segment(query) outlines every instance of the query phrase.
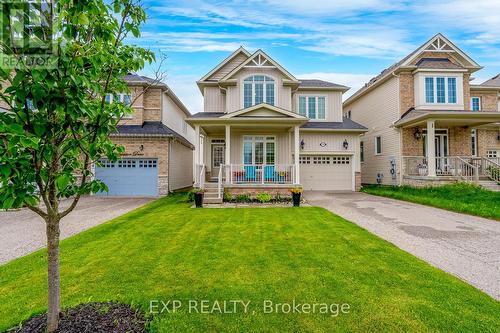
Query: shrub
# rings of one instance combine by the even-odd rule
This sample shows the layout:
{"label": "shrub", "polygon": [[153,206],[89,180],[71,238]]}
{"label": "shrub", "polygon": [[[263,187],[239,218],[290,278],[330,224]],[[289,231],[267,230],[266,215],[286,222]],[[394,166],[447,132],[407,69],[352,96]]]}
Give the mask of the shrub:
{"label": "shrub", "polygon": [[193,188],[192,190],[188,192],[188,201],[190,202],[194,202],[194,199],[195,193],[204,193],[205,191],[204,189],[200,188]]}
{"label": "shrub", "polygon": [[277,192],[273,200],[276,202],[287,202],[291,201],[291,197],[286,195],[282,195],[281,193]]}
{"label": "shrub", "polygon": [[250,195],[246,194],[240,194],[236,196],[235,201],[239,203],[244,203],[251,202],[251,198]]}
{"label": "shrub", "polygon": [[224,192],[223,197],[223,201],[228,202],[234,202],[235,200],[235,196],[233,196],[230,192],[225,189]]}
{"label": "shrub", "polygon": [[266,193],[260,193],[256,195],[256,199],[261,203],[266,203],[271,201],[272,200],[272,196],[270,194]]}

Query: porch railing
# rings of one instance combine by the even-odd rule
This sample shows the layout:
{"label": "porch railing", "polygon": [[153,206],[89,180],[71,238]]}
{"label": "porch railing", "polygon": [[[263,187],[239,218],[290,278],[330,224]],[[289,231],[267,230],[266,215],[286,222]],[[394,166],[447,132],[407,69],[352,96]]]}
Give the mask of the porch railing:
{"label": "porch railing", "polygon": [[201,164],[196,164],[195,167],[195,183],[194,185],[195,187],[204,188],[205,184],[205,165]]}
{"label": "porch railing", "polygon": [[256,185],[261,184],[263,185],[268,184],[295,184],[295,165],[285,164],[266,165],[262,164],[231,164],[225,166],[228,170],[228,179],[225,181],[230,184],[252,184]]}
{"label": "porch railing", "polygon": [[484,175],[497,182],[500,182],[500,163],[496,160],[489,158],[482,157],[481,160],[481,168],[483,172]]}
{"label": "porch railing", "polygon": [[[478,181],[480,166],[475,165],[475,161],[469,160],[466,157],[450,156],[435,158],[436,168],[436,176],[448,176],[458,178],[467,181]],[[428,167],[427,158],[422,156],[403,156],[403,174],[406,176],[428,176]]]}

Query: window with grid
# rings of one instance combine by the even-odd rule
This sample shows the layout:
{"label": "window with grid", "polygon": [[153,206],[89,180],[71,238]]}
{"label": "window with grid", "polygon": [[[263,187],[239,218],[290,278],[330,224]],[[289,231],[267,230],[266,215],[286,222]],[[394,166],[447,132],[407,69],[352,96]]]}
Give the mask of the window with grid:
{"label": "window with grid", "polygon": [[254,75],[247,78],[243,81],[243,103],[245,108],[262,103],[266,103],[274,106],[275,100],[275,87],[274,89],[275,82],[273,78],[267,76],[261,75]]}
{"label": "window with grid", "polygon": [[156,168],[157,166],[157,160],[153,159],[142,159],[144,160],[139,160],[139,167],[142,168]]}
{"label": "window with grid", "polygon": [[442,104],[446,103],[451,104],[457,104],[457,77],[425,77],[425,102],[431,104],[437,103]]}
{"label": "window with grid", "polygon": [[248,165],[255,164],[263,164],[274,165],[276,157],[276,153],[275,136],[244,136],[243,141],[243,163]]}
{"label": "window with grid", "polygon": [[124,159],[126,160],[119,160],[118,163],[118,167],[121,168],[135,168],[136,166],[136,160]]}
{"label": "window with grid", "polygon": [[456,97],[456,78],[448,78],[448,103],[456,103],[457,98]]}
{"label": "window with grid", "polygon": [[300,156],[299,159],[299,164],[311,164],[311,158],[308,156]]}
{"label": "window with grid", "polygon": [[426,77],[425,80],[425,87],[426,103],[434,103],[434,78],[430,77]]}
{"label": "window with grid", "polygon": [[337,157],[332,157],[332,164],[349,164],[350,162],[350,157],[346,156],[335,156]]}
{"label": "window with grid", "polygon": [[436,83],[437,99],[437,103],[444,103],[446,102],[445,97],[445,80],[443,77],[440,77],[436,78]]}
{"label": "window with grid", "polygon": [[310,119],[326,119],[326,98],[323,96],[299,96],[299,111],[298,109],[300,115],[308,117]]}
{"label": "window with grid", "polygon": [[480,97],[472,97],[471,100],[471,107],[472,111],[480,111],[481,109],[481,101]]}

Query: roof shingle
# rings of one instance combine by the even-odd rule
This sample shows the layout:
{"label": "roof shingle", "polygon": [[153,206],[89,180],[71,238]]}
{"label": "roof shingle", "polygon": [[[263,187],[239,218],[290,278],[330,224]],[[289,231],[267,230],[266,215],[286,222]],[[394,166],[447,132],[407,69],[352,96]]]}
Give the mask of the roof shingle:
{"label": "roof shingle", "polygon": [[481,86],[485,86],[500,87],[500,74],[497,74],[496,76],[486,81],[479,85]]}
{"label": "roof shingle", "polygon": [[452,63],[449,59],[445,58],[421,58],[416,64],[418,68],[435,69],[463,69],[463,67],[459,65]]}
{"label": "roof shingle", "polygon": [[299,87],[306,88],[342,88],[349,89],[349,87],[342,85],[317,79],[299,79],[300,82]]}
{"label": "roof shingle", "polygon": [[193,146],[190,142],[181,135],[167,126],[160,122],[154,121],[147,121],[140,125],[121,125],[117,126],[117,133],[112,134],[112,136],[118,136],[122,135],[127,136],[149,136],[172,137],[177,139],[184,144],[192,148]]}

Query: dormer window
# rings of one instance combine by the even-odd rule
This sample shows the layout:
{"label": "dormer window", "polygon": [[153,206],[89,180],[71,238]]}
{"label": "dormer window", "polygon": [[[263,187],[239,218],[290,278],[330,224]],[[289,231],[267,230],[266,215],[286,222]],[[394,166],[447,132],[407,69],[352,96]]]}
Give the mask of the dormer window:
{"label": "dormer window", "polygon": [[456,77],[425,77],[425,100],[427,104],[446,104],[444,103],[453,104],[457,104],[457,92]]}
{"label": "dormer window", "polygon": [[261,75],[255,75],[247,78],[244,81],[243,87],[244,93],[243,92],[244,98],[244,108],[250,107],[262,103],[266,103],[274,106],[275,100],[275,82],[273,78],[267,76]]}

